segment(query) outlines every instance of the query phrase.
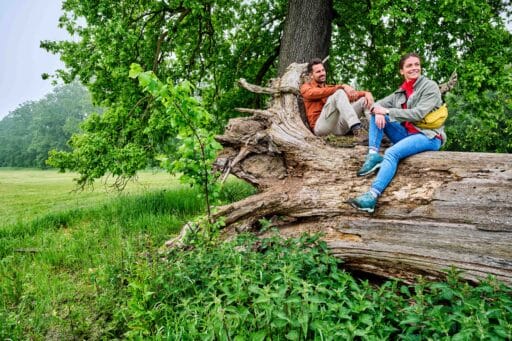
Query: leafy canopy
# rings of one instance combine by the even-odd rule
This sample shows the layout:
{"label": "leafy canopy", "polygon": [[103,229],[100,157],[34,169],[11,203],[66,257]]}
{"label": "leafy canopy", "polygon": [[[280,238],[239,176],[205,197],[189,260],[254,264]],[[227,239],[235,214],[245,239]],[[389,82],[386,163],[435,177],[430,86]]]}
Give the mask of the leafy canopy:
{"label": "leafy canopy", "polygon": [[[255,84],[262,84],[275,74],[280,41],[288,3],[284,0],[273,1],[265,0],[242,1],[229,0],[209,1],[105,0],[89,1],[65,0],[63,4],[64,14],[60,20],[61,25],[77,38],[70,42],[43,42],[42,46],[51,52],[60,54],[67,67],[55,75],[67,81],[78,78],[89,88],[96,103],[108,109],[101,115],[91,115],[82,127],[83,133],[72,138],[73,153],[60,153],[50,164],[63,169],[71,169],[82,173],[81,182],[86,183],[109,172],[117,175],[132,176],[138,169],[159,163],[162,155],[169,160],[179,148],[188,148],[184,141],[164,129],[167,124],[161,113],[166,111],[161,101],[156,101],[128,77],[130,64],[137,63],[144,70],[152,71],[158,78],[175,86],[185,81],[194,85],[191,97],[201,98],[203,107],[213,116],[207,128],[213,133],[219,132],[234,113],[232,108],[262,106],[261,100],[237,88],[235,81],[242,77]],[[512,151],[512,130],[510,126],[510,86],[512,51],[512,39],[504,24],[504,18],[510,18],[510,0],[491,0],[483,2],[475,0],[406,1],[375,0],[360,2],[335,0],[332,5],[336,14],[331,43],[330,75],[332,81],[349,82],[373,92],[377,99],[395,89],[400,84],[396,62],[404,52],[415,51],[424,56],[424,73],[438,82],[446,81],[455,70],[459,76],[459,85],[447,99],[451,115],[448,127],[448,149],[461,150]],[[488,98],[497,98],[500,102],[490,107]],[[155,134],[153,127],[161,127],[161,134]],[[501,143],[494,137],[501,133]],[[467,128],[473,129],[469,137]]]}
{"label": "leafy canopy", "polygon": [[254,100],[243,95],[235,85],[235,80],[243,76],[253,82],[258,75],[268,76],[263,67],[268,55],[272,55],[279,38],[279,23],[276,18],[282,16],[284,1],[261,1],[250,3],[226,0],[213,3],[201,1],[102,1],[64,1],[65,14],[59,24],[80,38],[74,42],[43,42],[42,46],[54,53],[60,53],[68,69],[59,71],[57,75],[67,81],[77,78],[87,85],[97,103],[108,109],[101,115],[92,115],[82,127],[83,133],[72,138],[73,153],[55,152],[49,163],[58,168],[75,170],[82,174],[78,184],[85,185],[108,172],[124,178],[133,176],[137,170],[150,165],[159,164],[162,157],[173,160],[177,150],[188,148],[187,142],[176,135],[182,122],[174,122],[177,126],[167,129],[170,122],[166,121],[164,103],[156,101],[128,76],[130,64],[137,63],[144,70],[151,70],[159,79],[168,80],[169,85],[177,85],[185,81],[196,86],[191,96],[201,97],[206,109],[214,115],[208,126],[212,133],[220,131],[228,117],[232,116],[235,103],[243,106]]}

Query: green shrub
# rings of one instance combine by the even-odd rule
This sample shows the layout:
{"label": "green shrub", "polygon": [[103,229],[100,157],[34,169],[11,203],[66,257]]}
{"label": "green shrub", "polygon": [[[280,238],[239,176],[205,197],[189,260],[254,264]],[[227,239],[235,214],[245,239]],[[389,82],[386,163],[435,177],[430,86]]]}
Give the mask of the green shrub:
{"label": "green shrub", "polygon": [[341,269],[339,261],[328,253],[326,244],[315,237],[284,240],[276,237],[261,240],[248,236],[242,236],[234,241],[219,245],[199,244],[189,250],[173,250],[160,263],[140,267],[129,284],[130,298],[121,315],[128,329],[125,335],[130,338],[149,337],[186,340],[254,340],[275,339],[289,340],[394,339],[438,339],[442,338],[467,339],[499,339],[512,337],[512,313],[511,290],[490,279],[474,288],[457,280],[456,274],[451,274],[448,281],[442,283],[422,282],[412,287],[391,280],[379,286],[357,280]]}
{"label": "green shrub", "polygon": [[454,151],[477,152],[487,152],[512,153],[512,99],[509,89],[499,92],[486,91],[476,98],[466,98],[462,96],[452,95],[447,97],[450,110],[450,114],[446,124],[446,130],[448,137],[445,149]]}

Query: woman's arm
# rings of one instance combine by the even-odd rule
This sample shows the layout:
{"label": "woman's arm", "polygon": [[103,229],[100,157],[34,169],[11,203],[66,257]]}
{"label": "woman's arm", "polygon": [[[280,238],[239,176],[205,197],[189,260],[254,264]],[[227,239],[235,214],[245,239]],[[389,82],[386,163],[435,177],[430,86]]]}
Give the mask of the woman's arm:
{"label": "woman's arm", "polygon": [[404,121],[415,122],[420,121],[426,115],[443,104],[439,87],[435,82],[426,79],[427,83],[422,87],[420,91],[413,94],[416,97],[412,108],[403,109],[399,108],[389,108],[389,114],[391,119],[400,122]]}
{"label": "woman's arm", "polygon": [[392,108],[395,100],[395,97],[398,95],[397,92],[395,92],[379,100],[375,103],[375,106],[380,106],[386,108]]}

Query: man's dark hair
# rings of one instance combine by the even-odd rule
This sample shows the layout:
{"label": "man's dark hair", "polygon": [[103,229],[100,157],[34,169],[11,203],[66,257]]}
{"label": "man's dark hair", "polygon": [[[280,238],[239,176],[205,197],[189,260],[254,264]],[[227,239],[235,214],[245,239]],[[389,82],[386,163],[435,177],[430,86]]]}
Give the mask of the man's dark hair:
{"label": "man's dark hair", "polygon": [[319,58],[312,58],[307,65],[307,72],[308,74],[312,72],[313,68],[313,66],[319,64],[323,64],[322,60]]}

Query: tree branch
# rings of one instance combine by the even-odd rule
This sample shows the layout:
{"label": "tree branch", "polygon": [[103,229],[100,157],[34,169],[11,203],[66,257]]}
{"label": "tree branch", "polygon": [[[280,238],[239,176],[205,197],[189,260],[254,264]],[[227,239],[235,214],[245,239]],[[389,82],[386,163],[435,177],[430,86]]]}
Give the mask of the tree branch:
{"label": "tree branch", "polygon": [[255,85],[248,83],[245,79],[241,78],[238,83],[241,87],[245,89],[254,93],[273,95],[277,95],[285,93],[291,93],[297,95],[301,94],[300,93],[299,89],[294,87],[287,86],[274,88],[263,87]]}
{"label": "tree branch", "polygon": [[163,41],[169,32],[165,31],[159,36],[157,43],[154,59],[152,71],[155,73],[156,73],[159,62],[159,58],[161,51],[161,46]]}
{"label": "tree branch", "polygon": [[445,83],[440,84],[439,87],[441,94],[444,94],[450,91],[456,84],[458,80],[457,74],[455,70],[450,77],[450,79]]}

